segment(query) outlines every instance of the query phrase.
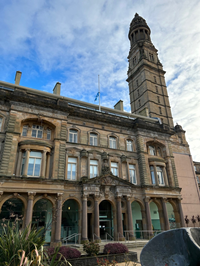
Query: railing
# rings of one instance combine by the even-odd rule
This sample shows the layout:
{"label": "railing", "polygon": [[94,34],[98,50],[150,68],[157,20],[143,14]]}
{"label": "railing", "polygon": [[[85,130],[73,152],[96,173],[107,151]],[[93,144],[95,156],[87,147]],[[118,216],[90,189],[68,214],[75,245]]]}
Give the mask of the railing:
{"label": "railing", "polygon": [[77,244],[77,240],[78,240],[78,244],[80,244],[80,235],[82,234],[78,233],[75,233],[71,235],[62,239],[62,243],[65,244],[65,241],[67,246],[67,242],[72,239],[74,238],[74,243]]}
{"label": "railing", "polygon": [[[93,243],[97,238],[98,239],[100,239],[99,235],[98,237],[95,233],[93,233]],[[94,238],[96,235],[96,239],[95,238]]]}
{"label": "railing", "polygon": [[106,240],[105,240],[107,243],[108,239],[107,237],[109,236],[112,242],[113,240],[114,242],[114,237],[113,237],[108,233],[106,233]]}

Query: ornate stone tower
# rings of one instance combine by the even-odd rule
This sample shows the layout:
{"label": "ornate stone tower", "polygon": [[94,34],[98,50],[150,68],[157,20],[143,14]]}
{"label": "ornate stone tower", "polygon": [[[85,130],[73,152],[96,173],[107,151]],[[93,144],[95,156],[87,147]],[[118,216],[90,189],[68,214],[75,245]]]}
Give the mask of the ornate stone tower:
{"label": "ornate stone tower", "polygon": [[129,62],[128,77],[130,100],[131,108],[131,112],[145,115],[149,115],[151,117],[159,117],[164,124],[174,127],[173,122],[170,105],[168,97],[167,89],[164,76],[165,72],[158,58],[157,50],[152,43],[150,37],[151,31],[147,24],[145,20],[136,13],[130,25],[129,35],[128,35],[130,42],[130,50],[128,58]]}

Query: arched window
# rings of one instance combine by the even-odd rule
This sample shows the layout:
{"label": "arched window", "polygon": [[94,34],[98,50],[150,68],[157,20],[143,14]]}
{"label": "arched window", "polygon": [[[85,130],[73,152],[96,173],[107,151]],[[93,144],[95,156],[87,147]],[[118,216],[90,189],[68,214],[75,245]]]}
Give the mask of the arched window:
{"label": "arched window", "polygon": [[69,132],[69,142],[76,143],[77,143],[78,137],[78,131],[74,129],[70,129]]}
{"label": "arched window", "polygon": [[96,133],[90,133],[90,145],[95,146],[97,146],[97,137],[98,137]]}
{"label": "arched window", "polygon": [[113,149],[116,149],[117,145],[116,144],[116,138],[114,137],[109,137],[109,147]]}

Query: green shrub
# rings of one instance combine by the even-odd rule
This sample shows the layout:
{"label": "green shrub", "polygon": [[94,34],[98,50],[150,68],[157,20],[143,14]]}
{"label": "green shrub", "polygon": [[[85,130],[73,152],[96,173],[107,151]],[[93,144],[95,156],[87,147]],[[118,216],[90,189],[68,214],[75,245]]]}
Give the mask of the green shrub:
{"label": "green shrub", "polygon": [[44,243],[44,238],[41,233],[43,229],[43,228],[37,231],[37,230],[33,228],[30,231],[28,226],[24,229],[20,230],[19,231],[18,226],[12,226],[12,227],[8,224],[7,226],[3,228],[3,232],[1,236],[0,237],[0,265],[3,266],[8,265],[12,266],[16,266],[19,265],[20,260],[19,259],[18,252],[19,250],[23,250],[28,258],[29,260],[31,256],[31,251],[35,250],[36,249],[40,250]]}
{"label": "green shrub", "polygon": [[90,256],[94,256],[98,254],[100,250],[100,245],[98,243],[92,242],[87,243],[83,244],[83,250]]}

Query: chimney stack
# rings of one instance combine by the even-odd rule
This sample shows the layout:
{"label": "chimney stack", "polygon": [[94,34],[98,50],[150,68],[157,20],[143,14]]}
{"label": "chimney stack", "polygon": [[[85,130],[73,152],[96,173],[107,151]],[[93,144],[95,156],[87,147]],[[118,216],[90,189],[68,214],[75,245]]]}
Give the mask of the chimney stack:
{"label": "chimney stack", "polygon": [[20,84],[20,80],[21,78],[22,72],[18,71],[16,71],[15,80],[15,84],[18,85]]}
{"label": "chimney stack", "polygon": [[58,95],[60,95],[61,85],[61,83],[57,82],[53,90],[53,94]]}

